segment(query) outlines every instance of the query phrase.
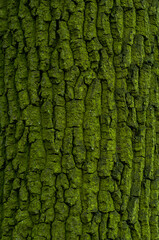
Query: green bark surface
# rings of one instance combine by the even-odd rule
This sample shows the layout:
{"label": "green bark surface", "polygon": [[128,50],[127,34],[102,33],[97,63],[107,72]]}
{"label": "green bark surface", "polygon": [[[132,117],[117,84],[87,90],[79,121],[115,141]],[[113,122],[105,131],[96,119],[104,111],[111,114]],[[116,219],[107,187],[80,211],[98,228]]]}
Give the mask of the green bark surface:
{"label": "green bark surface", "polygon": [[0,7],[0,239],[7,240],[159,240],[159,87],[159,0],[7,0],[0,0]]}

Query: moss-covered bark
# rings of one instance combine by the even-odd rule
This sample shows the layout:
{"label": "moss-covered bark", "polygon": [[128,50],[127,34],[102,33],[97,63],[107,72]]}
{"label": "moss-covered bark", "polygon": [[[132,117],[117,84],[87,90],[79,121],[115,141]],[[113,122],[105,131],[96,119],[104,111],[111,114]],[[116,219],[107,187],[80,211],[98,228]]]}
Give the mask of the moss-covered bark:
{"label": "moss-covered bark", "polygon": [[119,240],[159,240],[159,97],[159,4],[157,0],[9,0],[0,0],[0,187],[0,240],[104,240],[110,239]]}

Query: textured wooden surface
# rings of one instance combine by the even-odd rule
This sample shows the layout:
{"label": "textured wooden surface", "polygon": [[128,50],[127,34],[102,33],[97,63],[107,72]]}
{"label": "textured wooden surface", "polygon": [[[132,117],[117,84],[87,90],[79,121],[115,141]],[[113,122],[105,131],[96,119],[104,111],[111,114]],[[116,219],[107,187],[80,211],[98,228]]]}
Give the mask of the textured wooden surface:
{"label": "textured wooden surface", "polygon": [[1,0],[0,5],[0,239],[5,240],[144,240],[159,240],[159,123],[159,5],[158,0],[58,0],[10,0],[6,2]]}

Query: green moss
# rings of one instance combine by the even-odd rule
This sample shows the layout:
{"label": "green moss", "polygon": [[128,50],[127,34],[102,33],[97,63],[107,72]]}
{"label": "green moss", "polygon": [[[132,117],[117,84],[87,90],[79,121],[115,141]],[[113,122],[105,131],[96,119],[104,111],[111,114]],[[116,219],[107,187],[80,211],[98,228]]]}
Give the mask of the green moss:
{"label": "green moss", "polygon": [[34,225],[34,226],[32,230],[32,237],[33,239],[37,239],[37,237],[43,237],[43,238],[48,240],[48,238],[49,240],[51,236],[50,235],[50,225],[45,223],[41,223],[37,225]]}
{"label": "green moss", "polygon": [[[54,84],[53,86],[53,90],[54,100],[56,104],[57,105],[61,105],[62,102],[62,106],[66,105],[63,103],[65,103],[64,99],[65,91],[65,81],[62,81],[57,85]],[[53,81],[54,83],[54,80]]]}
{"label": "green moss", "polygon": [[[73,188],[80,188],[82,185],[82,170],[77,168],[77,167],[74,168],[69,170],[68,174],[68,178],[70,182],[70,187]],[[73,177],[76,176],[76,178]]]}
{"label": "green moss", "polygon": [[[139,221],[141,221],[142,229],[141,228],[142,232],[142,235],[147,234],[148,236],[150,235],[149,222],[149,212],[150,196],[150,180],[146,180],[143,184],[141,188],[140,204],[139,213]],[[143,226],[144,224],[147,229],[144,228],[143,230]]]}
{"label": "green moss", "polygon": [[108,57],[108,56],[107,52],[103,49],[101,52],[101,66],[99,70],[98,77],[99,79],[104,80],[107,82],[108,90],[109,88],[111,92],[114,88],[115,82],[115,71],[113,65],[112,59]]}
{"label": "green moss", "polygon": [[[143,124],[145,123],[146,119],[146,110],[145,109],[142,111],[138,111],[137,114],[137,119],[138,123]],[[138,108],[140,105],[141,107],[142,99],[137,99],[136,103],[140,103],[138,104]]]}
{"label": "green moss", "polygon": [[53,78],[53,83],[58,84],[64,79],[64,74],[63,70],[60,69],[55,67],[56,68],[53,68],[48,71],[49,77]]}
{"label": "green moss", "polygon": [[[16,87],[18,91],[22,90],[24,88],[25,84],[24,85],[25,79],[26,79],[28,75],[27,68],[27,59],[26,59],[24,54],[18,54],[14,62],[14,65],[17,70],[16,71],[17,80],[22,81],[18,83],[20,84],[19,86],[17,81]],[[16,78],[14,79],[16,80]],[[16,81],[14,82],[16,83]]]}
{"label": "green moss", "polygon": [[100,158],[98,164],[98,172],[100,177],[106,177],[111,175],[111,172],[113,168],[115,160],[115,157],[114,152],[113,154],[110,150],[107,154],[107,151],[105,150],[104,149],[101,153]]}
{"label": "green moss", "polygon": [[3,155],[2,157],[0,153],[0,169],[3,169],[5,160],[4,157]]}
{"label": "green moss", "polygon": [[60,173],[57,177],[56,186],[58,188],[63,187],[64,189],[68,189],[69,187],[69,182],[67,177],[64,173]]}
{"label": "green moss", "polygon": [[39,216],[36,214],[39,214],[40,209],[41,211],[41,207],[40,196],[38,195],[30,195],[30,201],[28,210],[30,214],[34,214],[38,216],[35,217]]}
{"label": "green moss", "polygon": [[132,239],[131,235],[131,231],[129,227],[129,226],[126,221],[122,221],[121,224],[120,237],[126,240]]}
{"label": "green moss", "polygon": [[79,68],[77,66],[73,66],[72,68],[65,73],[65,81],[68,82],[69,82],[70,86],[74,87],[76,83],[76,81],[80,74]]}
{"label": "green moss", "polygon": [[19,178],[15,178],[13,182],[13,190],[16,190],[20,188],[20,179]]}
{"label": "green moss", "polygon": [[0,32],[0,36],[2,36],[7,29],[8,28],[8,24],[6,20],[7,10],[5,6],[2,8],[1,9],[0,14],[1,22],[0,26],[1,30]]}
{"label": "green moss", "polygon": [[144,239],[148,239],[148,240],[152,238],[150,238],[151,236],[150,228],[148,224],[144,224],[143,226],[142,224],[141,231],[143,240]]}
{"label": "green moss", "polygon": [[129,219],[132,224],[136,223],[138,219],[139,204],[139,199],[135,197],[134,197],[129,200],[128,209],[129,215]]}
{"label": "green moss", "polygon": [[[158,191],[155,190],[151,190],[150,199],[150,206],[153,208],[158,208]],[[154,215],[153,214],[153,211],[151,217],[152,215],[152,220]]]}
{"label": "green moss", "polygon": [[[70,215],[75,216],[80,215],[82,211],[82,204],[80,198],[81,200],[80,195],[78,192],[78,196],[76,203],[72,206],[70,208]],[[79,193],[80,190],[78,190]]]}
{"label": "green moss", "polygon": [[[20,4],[18,16],[22,19],[22,28],[24,32],[24,35],[26,39],[26,45],[27,49],[32,48],[34,45],[35,47],[35,33],[34,35],[35,29],[35,25],[33,19],[29,10],[28,7],[24,7],[24,5],[22,4]],[[20,25],[20,22],[19,23]]]}
{"label": "green moss", "polygon": [[[149,36],[150,31],[149,26],[149,16],[146,10],[140,10],[137,12],[136,19],[136,29],[137,33],[138,33],[148,38]],[[142,27],[139,28],[139,24],[140,25],[140,27],[142,22]]]}
{"label": "green moss", "polygon": [[[48,185],[42,187],[41,196],[42,205],[42,209],[46,211],[48,208],[52,208],[52,207],[56,200],[55,197],[55,187],[51,186],[46,186]],[[51,217],[50,215],[49,218]]]}
{"label": "green moss", "polygon": [[122,200],[121,196],[122,196],[120,189],[119,190],[116,183],[116,186],[114,192],[113,191],[112,196],[114,203],[115,210],[118,212],[120,211],[121,203],[122,205]]}
{"label": "green moss", "polygon": [[62,162],[63,172],[66,173],[67,173],[67,170],[69,170],[75,167],[75,163],[73,157],[73,155],[69,154],[71,155],[64,155],[62,158]]}
{"label": "green moss", "polygon": [[86,3],[85,12],[84,30],[84,36],[85,40],[91,40],[91,39],[96,37],[96,25],[95,27],[96,20],[97,6],[96,1],[94,1]]}
{"label": "green moss", "polygon": [[22,115],[22,119],[26,121],[26,126],[39,126],[41,122],[40,117],[40,108],[35,106],[30,105],[25,109],[23,110]]}
{"label": "green moss", "polygon": [[119,39],[114,39],[113,46],[113,50],[116,55],[117,55],[121,54],[122,48],[122,41]]}
{"label": "green moss", "polygon": [[50,59],[50,52],[49,48],[45,43],[41,43],[39,47],[39,55],[40,63],[39,70],[44,71],[48,70],[49,69]]}
{"label": "green moss", "polygon": [[57,130],[61,130],[65,128],[65,123],[66,125],[65,121],[65,118],[66,112],[65,108],[60,106],[55,106],[54,110],[55,118],[55,129]]}
{"label": "green moss", "polygon": [[41,95],[44,99],[47,98],[50,100],[52,100],[52,85],[47,72],[43,72],[41,82]]}
{"label": "green moss", "polygon": [[100,190],[102,191],[106,191],[107,190],[111,192],[114,192],[114,182],[112,178],[110,177],[103,179],[100,180]]}
{"label": "green moss", "polygon": [[52,187],[55,185],[55,175],[53,174],[53,170],[48,168],[44,168],[46,169],[42,170],[41,175],[41,179],[40,177],[42,184],[43,182],[43,186],[46,186],[44,185]]}
{"label": "green moss", "polygon": [[19,197],[20,201],[24,201],[24,202],[28,200],[28,193],[29,195],[25,182],[23,181],[22,180],[21,185],[19,192]]}
{"label": "green moss", "polygon": [[102,213],[106,213],[112,211],[114,211],[114,207],[113,200],[109,191],[104,191],[100,190],[99,193],[98,197],[99,209]]}
{"label": "green moss", "polygon": [[42,124],[43,128],[51,128],[49,129],[53,128],[52,116],[53,112],[53,107],[51,102],[47,100],[42,104],[41,109],[41,116]]}
{"label": "green moss", "polygon": [[83,37],[83,28],[82,28],[84,20],[84,14],[82,10],[82,12],[80,11],[81,12],[75,11],[77,12],[72,13],[70,17],[68,22],[68,26],[70,33],[71,38],[74,39],[79,39]]}
{"label": "green moss", "polygon": [[56,21],[54,20],[52,20],[49,26],[49,46],[55,46],[56,44]]}
{"label": "green moss", "polygon": [[66,204],[71,207],[71,206],[75,205],[76,201],[80,198],[80,193],[79,189],[70,188],[66,190],[65,189],[65,193],[64,195]]}
{"label": "green moss", "polygon": [[[93,239],[99,239],[98,227],[98,223],[96,223],[95,218],[94,216],[92,223],[90,222],[91,223],[86,223],[83,227],[83,238],[81,239],[91,239],[91,235]],[[87,235],[88,234],[90,235]]]}
{"label": "green moss", "polygon": [[87,190],[89,192],[97,193],[99,190],[99,178],[97,172],[90,174],[87,173],[83,175],[83,179],[84,183],[83,184],[83,188],[86,194]]}
{"label": "green moss", "polygon": [[[99,40],[102,45],[103,46],[107,48],[108,52],[108,53],[112,54],[113,52],[112,46],[113,42],[113,40],[110,25],[109,19],[109,15],[103,13],[106,11],[110,11],[110,8],[105,7],[105,9],[103,6],[99,6],[98,14],[97,19],[97,35]],[[112,7],[111,5],[110,7]]]}
{"label": "green moss", "polygon": [[72,146],[73,136],[73,132],[72,128],[65,128],[65,131],[63,145],[63,150],[64,154],[68,154],[72,153]]}
{"label": "green moss", "polygon": [[50,154],[54,153],[55,154],[60,154],[60,152],[62,148],[63,139],[64,135],[64,131],[56,131],[55,134],[55,142],[53,148],[53,152],[51,149]]}
{"label": "green moss", "polygon": [[130,195],[130,191],[132,182],[131,176],[132,172],[132,169],[126,165],[125,166],[123,170],[121,182],[120,188],[123,192],[123,194],[127,194],[128,196]]}
{"label": "green moss", "polygon": [[18,140],[22,137],[24,130],[24,122],[21,120],[19,120],[16,124],[16,130],[15,135],[15,139]]}
{"label": "green moss", "polygon": [[88,89],[86,99],[86,108],[87,110],[91,110],[94,114],[93,113],[94,118],[95,116],[99,116],[101,113],[101,84],[99,80],[95,79],[95,81],[94,79]]}
{"label": "green moss", "polygon": [[11,221],[11,219],[13,220],[12,216],[15,211],[15,208],[16,210],[18,206],[17,199],[18,201],[17,191],[11,190],[7,199],[5,200],[3,208],[4,212],[3,214],[5,214],[2,216],[10,218]]}
{"label": "green moss", "polygon": [[12,145],[6,147],[6,156],[7,160],[11,160],[11,159],[15,158],[17,149],[16,146],[16,144],[12,144]]}
{"label": "green moss", "polygon": [[76,164],[77,167],[80,168],[82,167],[82,165],[84,162],[86,158],[86,150],[84,145],[83,136],[83,132],[82,128],[74,128],[74,142],[75,146],[73,148],[73,152],[74,160]]}
{"label": "green moss", "polygon": [[27,126],[24,130],[23,135],[18,142],[18,148],[17,146],[18,152],[26,152],[27,148],[27,143],[26,145],[27,141],[27,137],[29,132],[29,130]]}
{"label": "green moss", "polygon": [[71,239],[73,240],[77,239],[78,236],[82,235],[82,224],[80,218],[80,216],[70,216],[67,218],[66,225],[66,237],[67,239]]}
{"label": "green moss", "polygon": [[129,195],[126,195],[125,192],[122,196],[122,200],[121,211],[123,213],[122,220],[127,220],[128,218],[128,213],[127,208],[129,200]]}
{"label": "green moss", "polygon": [[77,127],[81,126],[83,119],[83,113],[85,109],[84,105],[84,101],[82,100],[73,100],[66,103],[67,122],[67,127],[71,127],[75,126]]}
{"label": "green moss", "polygon": [[133,0],[120,0],[121,4],[121,6],[127,9],[134,7],[133,6]]}
{"label": "green moss", "polygon": [[59,155],[55,155],[56,154],[52,155],[47,155],[47,162],[46,164],[49,169],[53,170],[54,173],[60,173],[61,171],[61,157]]}
{"label": "green moss", "polygon": [[100,150],[96,149],[92,152],[87,152],[86,156],[87,162],[86,161],[83,165],[83,170],[89,173],[93,173],[97,170],[97,166],[99,157],[99,151]]}
{"label": "green moss", "polygon": [[120,221],[120,216],[118,212],[116,211],[112,212],[110,212],[109,215],[109,221],[108,228],[110,228],[109,232],[108,233],[108,237],[114,239],[117,237],[118,237],[119,229],[118,230],[118,225]]}
{"label": "green moss", "polygon": [[123,35],[123,28],[124,30],[123,24],[124,26],[123,21],[123,11],[122,7],[118,6],[119,7],[114,7],[111,13],[112,16],[111,21],[111,30],[113,38],[117,39],[116,38],[122,39]]}
{"label": "green moss", "polygon": [[131,194],[134,196],[140,196],[141,192],[141,183],[143,179],[143,178],[144,162],[142,158],[140,158],[141,160],[142,161],[138,163],[134,163],[133,168],[133,178],[131,190]]}
{"label": "green moss", "polygon": [[107,225],[108,217],[108,213],[104,213],[104,215],[102,212],[101,222],[99,228],[99,235],[101,240],[104,240],[106,237],[106,235],[108,231]]}
{"label": "green moss", "polygon": [[50,223],[53,222],[54,218],[54,208],[52,208],[54,207],[47,209],[44,215],[45,215],[45,221],[46,223]]}
{"label": "green moss", "polygon": [[65,97],[66,101],[68,101],[74,99],[74,90],[70,83],[68,83],[66,89],[66,93]]}
{"label": "green moss", "polygon": [[[125,38],[124,42],[128,44],[130,46],[132,46],[134,42],[135,33],[136,33],[135,29],[130,27],[126,27],[128,28],[124,28],[124,33],[125,37],[124,40]],[[130,50],[129,51],[130,53]]]}
{"label": "green moss", "polygon": [[[93,213],[92,213],[87,210],[83,210],[82,214],[81,215],[81,220],[83,224],[84,222],[84,226],[88,223],[90,223],[93,217]],[[87,205],[86,206],[88,205],[84,202],[83,205],[83,206]],[[84,230],[85,230],[83,226],[83,232],[84,234]]]}
{"label": "green moss", "polygon": [[30,226],[31,224],[31,220],[29,216],[29,215],[28,211],[24,210],[25,211],[20,211],[22,210],[18,209],[15,217],[18,222],[23,221],[23,220],[28,218],[28,220],[30,220]]}
{"label": "green moss", "polygon": [[39,15],[39,17],[45,19],[43,20],[47,22],[51,21],[51,14],[50,10],[49,5],[46,1],[44,5],[44,3],[41,3],[37,9],[37,15]]}
{"label": "green moss", "polygon": [[65,203],[57,202],[55,205],[55,215],[57,220],[61,221],[65,221],[67,218],[69,214],[69,208]]}
{"label": "green moss", "polygon": [[[87,125],[85,122],[84,128],[85,126],[84,135],[84,140],[85,146],[88,151],[94,151],[95,148],[99,148],[100,135],[99,128],[99,120],[97,118],[92,120],[91,117],[90,120]],[[86,116],[88,117],[89,115],[89,117],[92,115],[90,114],[88,115]],[[88,118],[85,118],[86,121]],[[91,130],[94,129],[94,131]]]}
{"label": "green moss", "polygon": [[3,240],[9,240],[11,238],[11,234],[12,234],[11,230],[9,230],[11,226],[13,226],[15,224],[15,220],[14,222],[13,218],[4,218],[2,223],[2,227],[3,231],[2,230],[2,235],[1,235]]}
{"label": "green moss", "polygon": [[99,190],[99,179],[96,172],[92,174],[84,174],[83,179],[83,194],[82,192],[84,202],[83,203],[83,220],[88,222],[91,221],[92,217],[92,212],[97,212],[98,206],[98,200],[96,194]]}
{"label": "green moss", "polygon": [[33,173],[35,172],[30,172],[30,173],[27,178],[28,182],[27,180],[27,187],[30,193],[33,194],[38,194],[40,195],[41,194],[41,190],[42,184],[41,186],[40,178],[39,174]]}
{"label": "green moss", "polygon": [[[120,130],[119,135],[116,136],[118,136],[117,145],[118,150],[120,159],[122,162],[126,162],[130,168],[132,165],[133,154],[131,138],[132,138],[132,133],[130,129],[131,128],[125,127],[121,127]],[[124,140],[127,139],[127,141]]]}
{"label": "green moss", "polygon": [[36,170],[42,170],[44,168],[45,162],[45,151],[44,146],[42,140],[37,140],[31,144],[30,151],[30,169],[35,171]]}
{"label": "green moss", "polygon": [[19,92],[18,96],[19,98],[20,108],[22,109],[26,108],[29,104],[29,98],[28,93],[25,89],[24,91]]}
{"label": "green moss", "polygon": [[52,238],[56,240],[62,239],[64,240],[66,235],[65,234],[65,222],[60,222],[62,221],[55,220],[52,224],[51,232],[52,234]]}
{"label": "green moss", "polygon": [[44,143],[44,145],[48,152],[49,150],[51,154],[52,153],[54,152],[54,131],[55,133],[54,129],[45,129],[45,127],[42,131],[42,136]]}
{"label": "green moss", "polygon": [[60,68],[66,70],[70,69],[73,65],[74,61],[73,60],[73,56],[70,46],[69,41],[61,41],[59,47],[58,47],[60,54]]}
{"label": "green moss", "polygon": [[124,53],[123,62],[123,66],[125,67],[129,67],[131,63],[131,46],[127,45],[128,46],[124,46],[123,55]]}
{"label": "green moss", "polygon": [[87,88],[85,84],[84,83],[84,76],[82,75],[80,75],[77,81],[75,86],[74,91],[75,95],[74,93],[75,99],[79,99],[77,100],[81,99],[81,100],[85,98],[86,96]]}
{"label": "green moss", "polygon": [[134,39],[134,44],[132,46],[132,62],[138,66],[140,67],[142,66],[145,55],[144,46],[144,36],[143,36],[140,34],[139,34],[135,36]]}
{"label": "green moss", "polygon": [[30,218],[28,216],[28,219],[21,220],[23,221],[21,222],[20,222],[16,225],[14,230],[13,231],[13,239],[26,239],[28,236],[29,235],[31,234],[32,223]]}
{"label": "green moss", "polygon": [[78,40],[72,40],[71,45],[70,45],[72,50],[75,63],[75,65],[79,67],[83,70],[85,71],[86,70],[90,67],[90,64],[88,54],[86,47],[86,45],[85,41],[81,39],[76,39]]}
{"label": "green moss", "polygon": [[153,167],[154,159],[154,153],[155,143],[154,134],[155,134],[153,129],[147,129],[146,132],[146,142],[145,151],[146,149],[145,154],[146,155],[145,162],[145,172],[144,172],[146,177],[150,179],[153,179],[154,171],[154,165]]}
{"label": "green moss", "polygon": [[158,239],[158,177],[159,173],[158,152],[159,135],[158,112],[158,46],[159,40],[157,36],[158,27],[157,0],[152,1],[130,0],[103,0],[99,1],[91,0],[69,0],[33,1],[21,0],[18,5],[15,0],[11,0],[7,5],[7,20],[0,6],[0,14],[8,25],[8,31],[2,34],[0,65],[1,88],[0,93],[0,138],[1,180],[2,190],[0,194],[1,215],[0,222],[1,227],[0,238],[4,240],[16,239],[20,240],[73,239],[93,240],[120,239]]}
{"label": "green moss", "polygon": [[86,158],[86,150],[84,146],[84,145],[82,146],[76,146],[73,148],[73,152],[74,160],[76,164],[76,165],[78,168],[82,168],[82,166]]}
{"label": "green moss", "polygon": [[[102,49],[102,46],[97,37],[96,37],[92,39],[86,43],[87,45],[87,50],[89,54],[89,58],[90,57],[92,52],[97,52],[98,54],[98,51]],[[89,60],[93,61],[96,61],[97,59],[92,57],[93,58]],[[92,69],[91,69],[87,71],[92,71]],[[100,56],[98,60],[99,62],[100,58]]]}
{"label": "green moss", "polygon": [[[135,28],[136,24],[136,13],[135,8],[132,8],[124,12],[124,27],[129,28]],[[129,1],[130,4],[132,4],[132,1]]]}
{"label": "green moss", "polygon": [[9,109],[8,114],[10,118],[10,123],[13,123],[14,121],[18,121],[20,117],[20,110],[18,106],[17,101],[16,95],[15,93],[11,96],[13,97],[14,95],[14,99],[13,99],[9,101],[8,100],[9,105]]}
{"label": "green moss", "polygon": [[[38,68],[39,61],[38,56],[38,55],[37,51],[35,47],[32,47],[28,53],[27,57],[29,69],[32,71],[36,71]],[[35,72],[30,72],[30,74],[35,74]],[[30,76],[31,78],[33,77],[31,76]]]}
{"label": "green moss", "polygon": [[146,97],[149,93],[150,84],[151,80],[151,66],[150,66],[146,64],[144,64],[140,71],[140,75],[139,82],[140,93],[141,95]]}

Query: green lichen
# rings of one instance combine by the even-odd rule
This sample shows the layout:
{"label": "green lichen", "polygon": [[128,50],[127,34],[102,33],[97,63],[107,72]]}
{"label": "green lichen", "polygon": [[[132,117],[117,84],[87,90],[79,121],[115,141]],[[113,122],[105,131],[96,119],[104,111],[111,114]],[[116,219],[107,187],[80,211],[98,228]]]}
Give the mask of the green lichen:
{"label": "green lichen", "polygon": [[0,181],[1,185],[0,198],[0,239],[5,240],[15,239],[23,240],[70,239],[95,240],[118,239],[135,240],[158,239],[158,188],[159,166],[158,159],[159,149],[158,78],[159,74],[158,39],[158,5],[157,0],[152,1],[144,0],[106,0],[97,1],[93,0],[53,0],[49,1],[43,0],[19,0],[21,1],[10,0],[5,3],[1,0],[0,7],[0,17],[2,28],[0,32],[0,158]]}

